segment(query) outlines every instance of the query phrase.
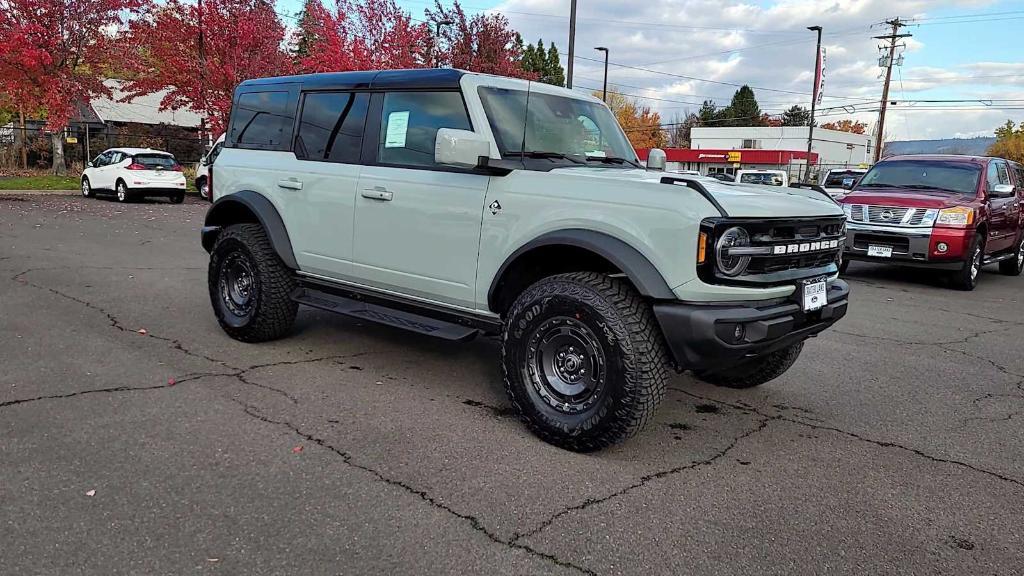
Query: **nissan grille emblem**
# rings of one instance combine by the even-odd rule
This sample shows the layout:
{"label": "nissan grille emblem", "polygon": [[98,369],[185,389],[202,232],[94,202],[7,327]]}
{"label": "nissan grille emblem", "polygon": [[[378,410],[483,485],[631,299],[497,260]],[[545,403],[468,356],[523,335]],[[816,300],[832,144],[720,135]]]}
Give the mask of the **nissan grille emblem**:
{"label": "nissan grille emblem", "polygon": [[880,214],[880,218],[884,221],[889,221],[893,219],[894,215],[894,213],[890,210],[885,210]]}

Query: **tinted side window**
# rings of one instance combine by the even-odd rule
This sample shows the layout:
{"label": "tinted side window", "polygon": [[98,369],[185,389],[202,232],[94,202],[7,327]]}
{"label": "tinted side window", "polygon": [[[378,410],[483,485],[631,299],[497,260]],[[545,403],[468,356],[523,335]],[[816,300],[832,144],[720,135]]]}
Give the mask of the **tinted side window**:
{"label": "tinted side window", "polygon": [[379,163],[415,166],[434,166],[434,152],[437,130],[443,128],[469,130],[473,129],[460,92],[397,92],[385,94],[378,146],[378,159]]}
{"label": "tinted side window", "polygon": [[366,93],[325,92],[305,94],[299,130],[294,149],[296,156],[301,159],[354,164],[359,162],[369,97]]}
{"label": "tinted side window", "polygon": [[212,165],[221,151],[223,147],[223,142],[215,144],[215,145],[208,154],[206,161],[208,165]]}
{"label": "tinted side window", "polygon": [[239,96],[233,115],[231,138],[237,147],[244,148],[282,149],[284,143],[290,140],[294,121],[290,95],[287,91],[246,92]]}
{"label": "tinted side window", "polygon": [[993,161],[988,164],[986,175],[986,181],[988,190],[992,190],[995,186],[999,184],[999,172],[997,168],[996,162]]}
{"label": "tinted side window", "polygon": [[110,152],[104,152],[95,159],[93,163],[95,167],[102,167],[107,165],[112,156]]}

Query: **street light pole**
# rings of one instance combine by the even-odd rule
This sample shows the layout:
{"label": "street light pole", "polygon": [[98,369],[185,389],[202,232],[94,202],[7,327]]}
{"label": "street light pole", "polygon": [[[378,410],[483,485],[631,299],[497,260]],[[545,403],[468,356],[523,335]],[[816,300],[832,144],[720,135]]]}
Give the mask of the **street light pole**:
{"label": "street light pole", "polygon": [[815,123],[815,118],[816,106],[819,95],[821,68],[822,63],[821,54],[822,26],[811,26],[806,29],[816,32],[817,36],[817,42],[815,56],[815,63],[814,86],[812,90],[812,97],[806,157],[804,175],[802,179],[804,182],[808,182],[811,170],[810,169],[813,140],[813,134]]}
{"label": "street light pole", "polygon": [[441,26],[450,26],[455,23],[450,20],[443,20],[436,23],[436,29],[434,39],[434,68],[438,68],[440,63],[440,42]]}
{"label": "street light pole", "polygon": [[576,17],[577,11],[577,0],[571,0],[569,31],[569,39],[567,59],[568,60],[566,82],[566,87],[572,90],[573,84],[573,76],[575,44]]}
{"label": "street light pole", "polygon": [[605,47],[596,47],[595,50],[603,52],[605,57],[604,62],[604,71],[603,94],[603,101],[607,104],[608,82],[608,73],[609,53],[609,49]]}

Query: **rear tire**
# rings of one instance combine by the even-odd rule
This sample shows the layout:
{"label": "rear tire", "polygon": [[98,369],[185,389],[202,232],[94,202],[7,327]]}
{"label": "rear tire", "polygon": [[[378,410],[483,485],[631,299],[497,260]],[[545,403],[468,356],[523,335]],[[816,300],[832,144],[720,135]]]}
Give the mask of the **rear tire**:
{"label": "rear tire", "polygon": [[294,322],[299,305],[290,296],[296,285],[292,271],[286,267],[274,250],[262,227],[257,224],[235,224],[221,231],[212,251],[208,272],[208,286],[212,305],[222,329],[234,339],[250,343],[274,340],[287,334]]}
{"label": "rear tire", "polygon": [[502,354],[505,386],[512,403],[528,427],[544,441],[571,451],[593,451],[624,441],[643,429],[664,396],[668,368],[666,346],[651,308],[627,281],[592,272],[578,272],[545,278],[532,285],[517,298],[508,314],[502,337]]}
{"label": "rear tire", "polygon": [[1024,236],[1021,237],[1014,257],[999,263],[999,269],[1001,274],[1009,276],[1019,276],[1024,270]]}
{"label": "rear tire", "polygon": [[791,368],[799,357],[803,347],[803,341],[791,346],[756,359],[723,370],[702,372],[696,374],[697,378],[715,386],[737,389],[748,389],[764,384],[779,377]]}
{"label": "rear tire", "polygon": [[180,204],[184,202],[185,197],[185,193],[182,192],[177,194],[171,195],[169,198],[170,202],[176,204]]}
{"label": "rear tire", "polygon": [[209,187],[207,178],[201,178],[197,185],[197,189],[200,196],[204,199],[209,199]]}
{"label": "rear tire", "polygon": [[123,203],[127,203],[132,199],[129,191],[126,184],[123,180],[118,180],[115,187],[115,195],[118,202]]}
{"label": "rear tire", "polygon": [[967,252],[968,256],[962,269],[953,273],[951,279],[953,287],[959,290],[966,291],[973,291],[976,287],[981,270],[984,253],[984,240],[980,234],[975,234]]}

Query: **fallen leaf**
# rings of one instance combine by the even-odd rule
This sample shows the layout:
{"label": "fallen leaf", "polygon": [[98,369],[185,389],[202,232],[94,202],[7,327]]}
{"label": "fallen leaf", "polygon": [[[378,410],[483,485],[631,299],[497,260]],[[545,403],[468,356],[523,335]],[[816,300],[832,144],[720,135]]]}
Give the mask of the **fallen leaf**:
{"label": "fallen leaf", "polygon": [[137,331],[139,334],[144,336],[148,334],[147,330],[143,328]]}
{"label": "fallen leaf", "polygon": [[211,563],[215,563],[220,561],[220,559],[218,558],[208,558],[207,561]]}
{"label": "fallen leaf", "polygon": [[169,386],[173,386],[176,384],[176,380],[173,378],[169,378],[167,384]]}
{"label": "fallen leaf", "polygon": [[86,492],[86,496],[91,497],[95,496],[96,492],[95,488]]}
{"label": "fallen leaf", "polygon": [[297,446],[295,446],[292,450],[292,452],[297,454],[302,452],[303,450],[303,446],[299,445]]}

